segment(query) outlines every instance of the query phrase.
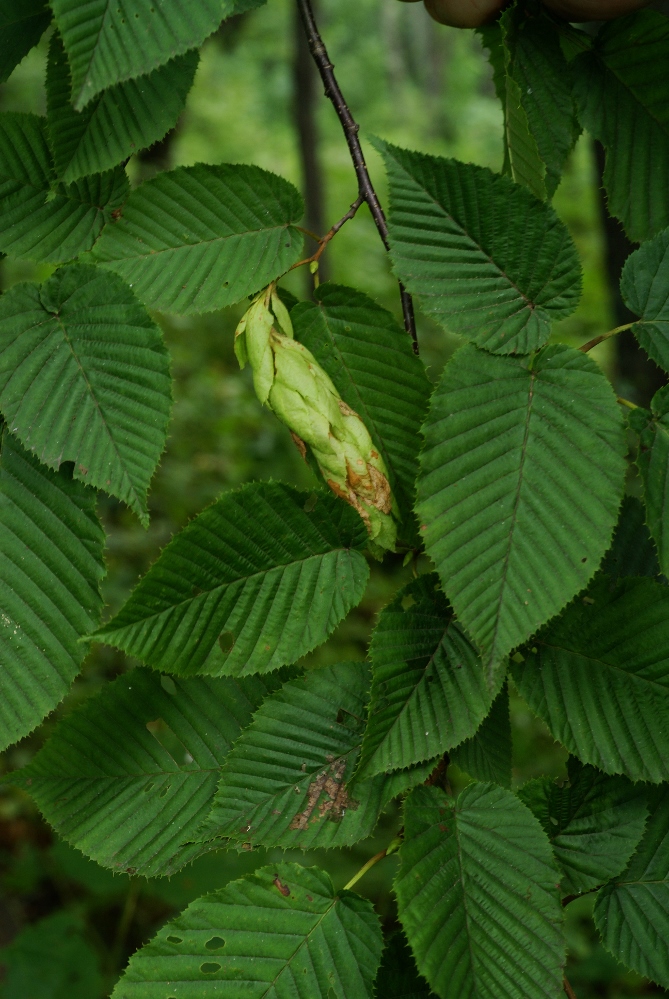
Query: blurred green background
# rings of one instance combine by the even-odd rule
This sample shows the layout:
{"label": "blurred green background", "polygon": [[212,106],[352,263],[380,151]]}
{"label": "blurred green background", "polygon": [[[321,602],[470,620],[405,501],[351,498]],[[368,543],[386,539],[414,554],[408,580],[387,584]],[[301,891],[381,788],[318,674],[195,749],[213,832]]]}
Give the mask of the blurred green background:
{"label": "blurred green background", "polygon": [[[169,881],[113,876],[53,836],[26,795],[2,786],[0,802],[0,999],[99,999],[107,995],[131,953],[191,899],[279,856],[279,851],[208,855]],[[308,487],[311,478],[284,428],[255,399],[248,371],[240,374],[232,350],[232,335],[241,307],[198,318],[158,317],[173,357],[175,402],[169,440],[150,498],[152,521],[148,531],[118,502],[101,496],[99,505],[108,533],[107,614],[115,611],[170,537],[224,490],[249,480],[274,477]],[[365,137],[376,134],[405,146],[501,168],[502,122],[485,55],[475,33],[437,27],[421,6],[384,0],[319,0],[320,23],[342,87]],[[308,71],[298,44],[292,0],[270,0],[266,7],[228,22],[205,45],[195,85],[177,128],[162,142],[127,165],[133,184],[169,166],[222,161],[256,163],[303,185],[294,78]],[[574,236],[584,264],[584,293],[578,312],[554,330],[556,338],[576,345],[616,325],[617,305],[607,269],[596,160],[591,140],[582,136],[569,162],[554,204]],[[590,897],[569,905],[570,979],[579,999],[619,999],[666,994],[618,966],[597,942],[590,916]],[[326,252],[324,267],[330,279],[362,289],[399,316],[397,289],[366,207],[338,235]],[[348,153],[333,110],[315,85],[316,154],[323,173],[320,211],[324,230],[344,214],[357,193]],[[364,602],[310,660],[312,664],[364,658],[374,617],[409,575],[399,559],[375,566]],[[112,649],[97,646],[91,649],[81,677],[62,706],[32,735],[3,755],[3,773],[27,764],[60,717],[134,663]],[[563,775],[566,756],[515,693],[512,699],[515,780],[517,784],[540,774]],[[0,110],[45,112],[46,37],[0,88]],[[337,885],[343,885],[365,860],[388,843],[398,826],[398,814],[391,809],[374,839],[342,855],[312,853],[302,861],[328,867]],[[389,931],[396,923],[390,884],[397,862],[391,857],[372,869],[357,888],[374,899]],[[458,341],[417,313],[421,354],[434,380]],[[644,391],[618,361],[610,342],[593,352],[623,393],[633,397]],[[51,270],[5,259],[0,266],[3,290],[20,280],[42,280]],[[367,146],[373,178],[384,201],[385,183],[378,156]],[[297,272],[285,284],[299,296],[309,295],[305,274]],[[456,786],[467,779],[455,772]]]}

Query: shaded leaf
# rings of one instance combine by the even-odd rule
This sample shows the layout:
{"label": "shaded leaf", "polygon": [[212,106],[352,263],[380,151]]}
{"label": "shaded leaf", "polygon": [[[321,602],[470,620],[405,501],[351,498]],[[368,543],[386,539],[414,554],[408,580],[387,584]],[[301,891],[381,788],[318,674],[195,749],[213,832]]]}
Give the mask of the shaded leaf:
{"label": "shaded leaf", "polygon": [[505,139],[505,155],[508,166],[505,171],[518,183],[523,185],[540,200],[547,199],[546,168],[540,154],[536,138],[531,129],[526,111],[523,105],[524,92],[513,73],[513,61],[517,46],[518,26],[513,10],[505,12],[500,20],[505,70],[504,74],[502,103],[504,115]]}
{"label": "shaded leaf", "polygon": [[645,243],[628,257],[623,270],[620,283],[621,295],[628,309],[640,317],[640,321],[633,325],[632,330],[638,342],[652,360],[666,371],[669,371],[669,228],[663,231],[655,238]]}
{"label": "shaded leaf", "polygon": [[70,478],[65,469],[56,474],[34,460],[5,430],[0,459],[0,707],[0,750],[30,733],[48,713],[60,703],[80,669],[87,648],[80,640],[98,625],[101,608],[99,585],[104,573],[103,557],[104,535],[95,511],[95,494]]}
{"label": "shaded leaf", "polygon": [[111,999],[161,999],[172,992],[179,999],[204,999],[216,995],[243,995],[282,999],[371,999],[374,978],[379,964],[383,943],[379,921],[370,902],[348,891],[335,892],[329,875],[315,867],[306,869],[288,862],[261,869],[193,902],[178,918],[166,924],[151,942],[134,954]]}
{"label": "shaded leaf", "polygon": [[396,272],[410,292],[420,297],[422,309],[452,331],[495,353],[529,353],[549,340],[551,323],[572,314],[579,300],[581,284],[580,266],[570,235],[551,207],[537,200],[524,188],[485,168],[407,151],[379,142],[388,172],[391,202],[390,221],[391,254]]}
{"label": "shaded leaf", "polygon": [[2,40],[2,46],[0,50],[0,84],[9,78],[13,70],[39,41],[51,21],[51,13],[47,0],[4,0],[0,8],[0,29]]}
{"label": "shaded leaf", "polygon": [[651,402],[652,413],[639,407],[630,414],[630,425],[639,435],[639,446],[636,457],[636,463],[643,486],[643,494],[647,524],[656,546],[660,569],[665,576],[669,574],[669,519],[668,515],[669,489],[669,387],[665,386],[656,393]]}
{"label": "shaded leaf", "polygon": [[611,548],[605,557],[602,566],[602,570],[615,578],[634,576],[658,577],[660,573],[657,551],[645,522],[646,513],[643,505],[637,497],[626,496],[623,501],[618,522],[614,534]]}
{"label": "shaded leaf", "polygon": [[525,652],[525,662],[511,664],[513,675],[522,696],[572,754],[610,774],[622,773],[634,780],[663,781],[669,779],[669,588],[644,577],[614,582],[604,575],[595,580],[586,596],[577,598],[560,617],[534,638],[532,650]]}
{"label": "shaded leaf", "polygon": [[17,284],[0,298],[0,407],[13,432],[45,464],[57,469],[62,462],[74,461],[74,477],[123,499],[147,524],[147,489],[165,443],[171,404],[169,359],[161,332],[126,284],[117,276],[84,264],[60,268],[40,289],[34,284]]}
{"label": "shaded leaf", "polygon": [[86,938],[85,928],[81,919],[67,911],[59,911],[24,927],[6,948],[0,949],[0,961],[4,967],[2,990],[3,999],[18,999],[22,997],[33,999],[89,999],[102,993],[103,981],[100,973],[98,956]]}
{"label": "shaded leaf", "polygon": [[434,394],[425,429],[426,444],[421,459],[417,508],[427,550],[438,568],[446,594],[462,624],[482,649],[487,667],[496,664],[558,612],[590,580],[611,541],[624,486],[626,449],[622,421],[611,386],[591,359],[580,352],[561,345],[550,345],[531,360],[495,357],[467,345],[452,357]]}
{"label": "shaded leaf", "polygon": [[165,672],[235,676],[270,671],[293,662],[323,642],[364,593],[369,571],[361,551],[367,543],[367,529],[353,509],[329,492],[313,498],[280,483],[256,483],[228,493],[197,517],[167,546],[116,617],[95,635]]}
{"label": "shaded leaf", "polygon": [[488,714],[474,735],[449,752],[450,761],[479,781],[494,782],[504,787],[510,787],[512,776],[512,743],[508,687],[505,685],[494,701]]}
{"label": "shaded leaf", "polygon": [[413,955],[402,932],[398,930],[387,940],[375,986],[375,994],[381,999],[436,999],[425,979],[419,975]]}
{"label": "shaded leaf", "polygon": [[471,784],[454,801],[436,788],[416,787],[405,803],[405,841],[400,850],[401,867],[395,883],[399,915],[419,968],[442,999],[454,996],[475,996],[479,999],[519,999],[536,994],[557,999],[562,995],[562,972],[565,956],[561,909],[557,888],[558,874],[546,834],[532,814],[511,792],[490,784]]}

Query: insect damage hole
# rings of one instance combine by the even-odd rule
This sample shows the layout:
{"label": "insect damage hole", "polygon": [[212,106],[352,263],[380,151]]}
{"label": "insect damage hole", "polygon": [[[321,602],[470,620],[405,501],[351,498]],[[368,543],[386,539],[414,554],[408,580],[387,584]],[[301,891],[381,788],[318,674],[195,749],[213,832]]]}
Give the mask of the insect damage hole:
{"label": "insect damage hole", "polygon": [[221,969],[220,963],[206,962],[200,966],[201,973],[206,974],[213,974]]}
{"label": "insect damage hole", "polygon": [[233,633],[229,631],[227,631],[220,634],[218,640],[219,646],[224,655],[227,655],[233,648],[235,641],[235,637]]}
{"label": "insect damage hole", "polygon": [[225,945],[225,940],[219,936],[215,936],[206,942],[205,947],[210,950],[217,950],[221,948]]}

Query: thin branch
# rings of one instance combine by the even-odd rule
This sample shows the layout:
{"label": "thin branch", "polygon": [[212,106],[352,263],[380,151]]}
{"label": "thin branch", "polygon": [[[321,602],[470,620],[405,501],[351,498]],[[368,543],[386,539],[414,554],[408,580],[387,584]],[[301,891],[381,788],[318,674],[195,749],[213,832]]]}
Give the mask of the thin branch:
{"label": "thin branch", "polygon": [[[331,101],[341,123],[349,149],[356,174],[360,196],[368,205],[377,229],[386,249],[389,250],[388,229],[385,216],[372,183],[358,136],[359,126],[355,121],[345,100],[334,74],[334,68],[319,32],[312,9],[310,0],[297,0],[298,7],[304,26],[311,53],[323,81],[326,97]],[[411,297],[400,281],[400,291],[405,327],[412,339],[414,352],[418,354],[418,347],[413,306]]]}
{"label": "thin branch", "polygon": [[632,410],[639,408],[636,404],[622,397],[617,397],[617,402],[622,405]]}
{"label": "thin branch", "polygon": [[564,986],[564,990],[568,998],[569,999],[577,999],[577,998],[569,982],[565,975],[563,984]]}
{"label": "thin branch", "polygon": [[631,328],[636,323],[628,323],[615,328],[590,340],[579,348],[580,351],[585,353],[601,343],[619,333]]}

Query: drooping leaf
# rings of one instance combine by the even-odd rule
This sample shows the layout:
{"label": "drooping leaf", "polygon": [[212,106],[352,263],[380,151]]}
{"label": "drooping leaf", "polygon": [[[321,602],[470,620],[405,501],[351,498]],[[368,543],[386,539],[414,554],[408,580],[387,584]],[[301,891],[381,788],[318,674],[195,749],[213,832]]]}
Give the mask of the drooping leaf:
{"label": "drooping leaf", "polygon": [[669,935],[669,790],[664,786],[653,794],[650,801],[650,816],[645,834],[626,871],[598,894],[594,912],[595,922],[606,948],[622,963],[664,987],[669,989],[669,952],[666,945]]}
{"label": "drooping leaf", "polygon": [[505,170],[518,184],[522,184],[540,200],[547,200],[546,167],[540,154],[536,138],[531,129],[526,111],[523,105],[523,91],[513,72],[513,63],[517,45],[518,27],[517,18],[513,17],[516,8],[505,12],[500,20],[504,61],[504,71],[502,97],[505,135]]}
{"label": "drooping leaf", "polygon": [[212,996],[245,996],[272,999],[370,999],[383,945],[380,924],[370,902],[349,891],[335,891],[328,874],[314,867],[307,869],[292,863],[282,863],[261,869],[191,903],[178,918],[166,924],[151,941],[132,957],[112,995],[112,999],[156,999],[172,995],[181,999],[208,999]]}
{"label": "drooping leaf", "polygon": [[423,364],[413,353],[410,340],[391,314],[359,291],[326,283],[317,289],[315,302],[301,302],[292,313],[296,337],[311,351],[332,380],[343,399],[363,420],[386,464],[393,494],[404,517],[409,519],[413,510],[420,443],[419,430],[426,413],[431,389]]}
{"label": "drooping leaf", "polygon": [[571,237],[552,209],[508,178],[481,167],[407,151],[379,142],[387,166],[390,188],[390,241],[394,269],[409,290],[420,298],[422,308],[450,330],[495,353],[529,353],[549,340],[551,322],[572,314],[579,300],[581,283],[580,266]]}
{"label": "drooping leaf", "polygon": [[368,664],[355,662],[310,671],[303,677],[290,681],[262,705],[251,724],[240,736],[224,765],[210,815],[198,838],[207,839],[228,839],[232,844],[310,848],[347,846],[372,834],[381,810],[392,797],[428,776],[432,763],[398,774],[378,776],[349,786],[360,752],[370,680]]}
{"label": "drooping leaf", "polygon": [[71,480],[65,469],[56,474],[34,460],[6,430],[2,437],[0,471],[0,750],[31,732],[44,717],[60,703],[80,669],[87,648],[80,640],[98,625],[101,607],[99,584],[104,573],[103,556],[104,534],[96,515],[94,492]]}
{"label": "drooping leaf", "polygon": [[640,317],[640,321],[633,325],[632,330],[639,344],[652,360],[666,371],[669,371],[669,227],[630,255],[624,266],[620,283],[621,294],[628,309]]}
{"label": "drooping leaf", "polygon": [[616,579],[631,576],[641,576],[658,577],[660,573],[657,551],[645,522],[646,513],[643,505],[637,497],[626,496],[623,501],[618,523],[615,530],[611,547],[602,564],[602,570]]}
{"label": "drooping leaf", "polygon": [[449,752],[450,760],[477,780],[497,783],[504,787],[510,787],[512,778],[512,741],[508,687],[505,685],[494,701],[488,714],[474,735]]}
{"label": "drooping leaf", "polygon": [[149,522],[146,501],[148,486],[164,446],[171,404],[171,385],[168,354],[159,329],[125,283],[115,275],[87,265],[74,265],[60,269],[40,288],[34,284],[17,284],[0,298],[0,408],[11,429],[42,462],[57,470],[62,462],[74,462],[74,477],[116,496],[133,508],[143,522]]}
{"label": "drooping leaf", "polygon": [[360,550],[366,545],[367,533],[358,513],[332,494],[304,494],[280,483],[254,483],[227,494],[197,517],[168,545],[116,617],[95,635],[159,669],[183,675],[201,674],[238,676],[271,671],[295,661],[324,641],[339,622],[362,597],[370,571]]}
{"label": "drooping leaf", "polygon": [[122,206],[127,195],[128,183],[125,173],[121,168],[84,178],[71,185],[57,184],[47,140],[46,119],[27,114],[5,113],[0,116],[0,250],[19,258],[41,262],[57,263],[69,260],[90,249],[105,225]]}
{"label": "drooping leaf", "polygon": [[491,685],[487,682],[479,654],[456,621],[443,595],[436,573],[420,577],[405,587],[382,613],[373,635],[370,650],[373,679],[368,723],[364,738],[358,779],[409,766],[439,756],[473,735],[486,715],[503,681],[505,667],[496,670]]}
{"label": "drooping leaf", "polygon": [[603,575],[593,582],[586,596],[577,598],[560,617],[535,637],[523,663],[511,663],[513,675],[520,692],[535,713],[544,719],[555,738],[580,760],[611,774],[622,773],[634,780],[669,781],[669,588],[645,577],[615,582]]}
{"label": "drooping leaf", "polygon": [[660,569],[665,576],[669,574],[669,387],[665,386],[656,393],[651,402],[652,413],[640,408],[630,413],[630,425],[639,435],[639,445],[635,461],[642,481],[647,524],[656,546]]}
{"label": "drooping leaf", "polygon": [[454,996],[475,996],[479,999],[511,999],[539,995],[556,999],[562,995],[562,968],[566,959],[561,910],[557,888],[558,873],[547,836],[532,813],[511,792],[491,784],[471,784],[454,801],[437,788],[418,787],[405,802],[405,839],[400,851],[401,867],[395,883],[399,916],[421,972],[442,999]]}
{"label": "drooping leaf", "polygon": [[420,976],[416,967],[415,961],[404,935],[401,931],[397,931],[387,940],[375,985],[375,995],[381,999],[437,999],[425,980]]}
{"label": "drooping leaf", "polygon": [[82,112],[75,111],[70,104],[71,82],[69,67],[60,36],[54,32],[50,46],[47,79],[48,129],[57,174],[63,181],[70,182],[86,175],[104,171],[116,166],[131,155],[161,139],[175,124],[182,110],[198,64],[198,52],[192,51],[180,56],[148,75],[114,86],[98,95]]}
{"label": "drooping leaf", "polygon": [[580,352],[561,345],[550,345],[531,360],[496,357],[467,346],[458,351],[447,365],[433,398],[425,428],[426,444],[421,459],[417,509],[428,553],[436,563],[446,593],[459,619],[483,651],[485,664],[496,664],[558,612],[590,580],[610,543],[623,492],[626,449],[622,421],[611,387],[593,361]]}
{"label": "drooping leaf", "polygon": [[80,111],[102,90],[131,79],[145,75],[179,55],[201,46],[204,40],[218,28],[222,19],[259,4],[245,0],[200,0],[196,5],[184,0],[163,0],[159,5],[153,0],[97,0],[84,4],[77,0],[53,0],[54,15],[66,49],[72,73],[72,104]]}
{"label": "drooping leaf", "polygon": [[133,668],[65,718],[28,766],[9,778],[32,795],[49,823],[65,840],[104,867],[152,877],[172,874],[202,849],[186,845],[208,813],[216,788],[219,770],[231,746],[269,691],[279,683],[279,673],[270,679],[270,685],[255,677],[242,680],[199,678],[171,680],[144,668]]}
{"label": "drooping leaf", "polygon": [[569,765],[569,781],[560,786],[548,778],[529,781],[517,794],[538,818],[551,841],[556,859],[562,870],[561,888],[564,896],[591,890],[617,876],[624,870],[642,837],[648,815],[645,789],[620,776],[610,777],[589,766],[583,766],[572,758]]}
{"label": "drooping leaf", "polygon": [[69,911],[61,910],[24,927],[6,948],[0,949],[0,962],[4,968],[2,991],[3,999],[88,999],[102,994],[103,986],[98,955],[87,938],[83,919]]}
{"label": "drooping leaf", "polygon": [[5,0],[0,7],[0,31],[2,39],[2,45],[0,49],[0,83],[6,82],[13,70],[39,41],[51,21],[51,13],[47,0]]}
{"label": "drooping leaf", "polygon": [[622,222],[631,241],[641,241],[655,235],[669,224],[669,78],[665,71],[669,55],[669,20],[657,11],[640,11],[627,17],[619,17],[606,24],[593,40],[592,48],[574,59],[575,92],[581,124],[606,147],[606,159],[603,180],[607,192],[609,212]]}
{"label": "drooping leaf", "polygon": [[303,236],[294,226],[304,212],[299,192],[285,179],[254,166],[200,164],[161,173],[132,192],[119,219],[105,230],[94,251],[95,260],[118,272],[131,285],[142,301],[153,308],[180,313],[206,312],[232,304],[265,286],[287,270],[298,259],[303,243]]}

